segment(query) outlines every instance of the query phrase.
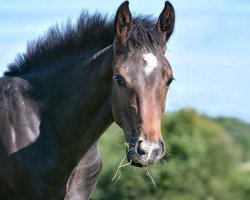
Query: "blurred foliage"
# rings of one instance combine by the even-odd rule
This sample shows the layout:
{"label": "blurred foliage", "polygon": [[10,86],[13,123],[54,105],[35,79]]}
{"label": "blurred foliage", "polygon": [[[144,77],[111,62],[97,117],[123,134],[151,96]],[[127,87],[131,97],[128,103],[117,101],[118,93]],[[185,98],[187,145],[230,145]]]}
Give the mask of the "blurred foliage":
{"label": "blurred foliage", "polygon": [[218,117],[220,118],[212,119],[212,120],[218,123],[224,127],[228,133],[230,133],[236,141],[237,142],[242,145],[242,146],[244,150],[244,159],[249,160],[250,156],[250,124],[248,124],[244,122],[237,119],[232,118]]}
{"label": "blurred foliage", "polygon": [[148,169],[156,183],[156,188],[152,183],[150,179],[146,174],[144,169],[128,166],[121,169],[121,178],[115,183],[111,181],[114,175],[120,162],[123,158],[125,154],[124,137],[121,129],[114,125],[112,125],[99,141],[100,150],[102,155],[104,165],[103,170],[92,199],[99,200],[108,200],[112,199],[123,200],[131,199],[140,200],[201,200],[241,200],[250,199],[250,170],[243,152],[249,150],[244,139],[238,137],[249,138],[250,132],[249,125],[236,120],[224,118],[214,119],[199,115],[196,111],[185,109],[163,117],[162,126],[162,131],[168,152],[162,162]]}

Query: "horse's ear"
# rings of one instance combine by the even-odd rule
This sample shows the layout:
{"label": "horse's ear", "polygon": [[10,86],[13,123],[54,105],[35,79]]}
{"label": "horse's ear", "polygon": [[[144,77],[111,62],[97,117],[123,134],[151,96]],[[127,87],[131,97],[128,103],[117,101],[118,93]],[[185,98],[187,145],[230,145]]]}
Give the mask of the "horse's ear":
{"label": "horse's ear", "polygon": [[119,7],[116,13],[114,26],[115,32],[116,40],[119,46],[120,45],[124,45],[126,42],[128,35],[128,33],[131,27],[132,23],[132,17],[129,8],[129,3],[128,1],[124,1]]}
{"label": "horse's ear", "polygon": [[157,30],[162,34],[164,43],[166,43],[170,37],[174,29],[175,19],[175,13],[174,9],[172,5],[169,1],[166,1],[165,4],[165,6],[159,17],[158,22],[157,20],[156,30]]}

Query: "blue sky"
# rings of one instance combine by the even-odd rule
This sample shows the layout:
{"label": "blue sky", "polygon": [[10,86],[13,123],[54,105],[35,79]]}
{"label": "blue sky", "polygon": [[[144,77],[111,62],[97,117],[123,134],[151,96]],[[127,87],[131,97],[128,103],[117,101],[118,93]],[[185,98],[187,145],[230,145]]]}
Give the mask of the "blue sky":
{"label": "blue sky", "polygon": [[[200,1],[194,0],[185,1],[181,0],[171,0],[176,10],[176,29],[169,43],[166,55],[170,62],[173,68],[176,81],[172,84],[169,95],[167,105],[167,110],[174,111],[184,107],[191,107],[195,108],[201,112],[213,116],[218,116],[222,115],[227,116],[237,117],[246,121],[250,122],[250,88],[250,39],[250,1],[246,0],[204,0]],[[0,1],[0,74],[6,69],[7,64],[13,61],[17,53],[25,51],[27,41],[32,40],[45,33],[50,26],[56,23],[60,23],[65,21],[69,18],[76,19],[84,8],[92,12],[98,10],[104,13],[114,14],[121,1],[108,0],[102,1],[94,0],[90,1],[82,0],[74,0],[68,1],[64,0],[56,1],[43,0],[38,1],[28,0],[10,0],[8,1]],[[131,0],[130,3],[131,12],[136,13],[153,14],[155,17],[159,15],[165,2],[161,0],[148,1],[136,0]]]}

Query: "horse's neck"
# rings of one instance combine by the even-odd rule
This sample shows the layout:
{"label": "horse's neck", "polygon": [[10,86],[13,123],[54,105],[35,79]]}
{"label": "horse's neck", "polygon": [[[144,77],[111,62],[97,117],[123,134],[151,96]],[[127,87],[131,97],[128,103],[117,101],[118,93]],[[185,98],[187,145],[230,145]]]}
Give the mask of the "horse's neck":
{"label": "horse's neck", "polygon": [[75,84],[67,86],[72,91],[66,91],[63,98],[57,105],[50,105],[50,117],[52,114],[52,126],[54,125],[56,132],[56,136],[60,146],[64,146],[65,152],[81,152],[85,151],[93,144],[94,144],[103,132],[113,121],[110,102],[111,94],[111,85],[113,72],[112,68],[113,56],[113,50],[111,45],[105,49],[99,52],[84,64],[80,64],[72,74],[68,76],[68,84]]}

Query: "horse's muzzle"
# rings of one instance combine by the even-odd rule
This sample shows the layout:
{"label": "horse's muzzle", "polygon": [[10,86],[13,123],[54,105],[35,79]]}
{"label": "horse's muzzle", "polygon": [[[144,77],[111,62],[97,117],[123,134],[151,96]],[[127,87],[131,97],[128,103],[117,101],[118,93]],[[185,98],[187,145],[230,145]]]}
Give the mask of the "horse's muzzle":
{"label": "horse's muzzle", "polygon": [[164,156],[165,152],[164,143],[161,141],[157,142],[153,142],[153,143],[146,140],[138,140],[135,145],[131,146],[128,151],[127,154],[127,158],[129,162],[131,162],[132,165],[139,167],[141,167],[155,164],[158,161]]}

